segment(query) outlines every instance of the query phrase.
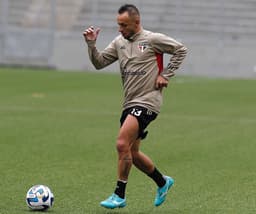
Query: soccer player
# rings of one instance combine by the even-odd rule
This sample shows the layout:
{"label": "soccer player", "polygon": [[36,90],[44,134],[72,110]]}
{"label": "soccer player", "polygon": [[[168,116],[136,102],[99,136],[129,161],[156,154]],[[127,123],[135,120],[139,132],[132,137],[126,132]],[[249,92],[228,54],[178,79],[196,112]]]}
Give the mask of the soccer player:
{"label": "soccer player", "polygon": [[[96,69],[101,69],[118,60],[119,61],[124,93],[123,111],[120,120],[121,125],[116,142],[116,147],[118,155],[118,159],[117,176],[118,174],[117,184],[113,194],[108,198],[100,203],[102,207],[111,208],[111,209],[125,207],[126,205],[125,191],[131,166],[133,165],[151,178],[157,184],[157,191],[154,203],[155,206],[159,206],[165,201],[167,193],[174,182],[173,178],[162,174],[156,167],[151,159],[146,155],[140,151],[140,143],[147,135],[146,127],[155,119],[160,111],[160,107],[162,102],[162,96],[163,88],[168,86],[169,80],[174,74],[174,72],[182,62],[186,55],[187,50],[185,46],[179,42],[163,34],[153,32],[143,29],[140,20],[140,13],[136,6],[129,4],[125,4],[119,8],[117,16],[117,23],[119,27],[119,31],[121,35],[117,36],[103,51],[99,51],[96,47],[96,40],[100,31],[100,28],[95,29],[92,25],[84,31],[83,35],[88,46],[89,57]],[[171,54],[170,60],[166,68],[163,68],[163,53]]]}

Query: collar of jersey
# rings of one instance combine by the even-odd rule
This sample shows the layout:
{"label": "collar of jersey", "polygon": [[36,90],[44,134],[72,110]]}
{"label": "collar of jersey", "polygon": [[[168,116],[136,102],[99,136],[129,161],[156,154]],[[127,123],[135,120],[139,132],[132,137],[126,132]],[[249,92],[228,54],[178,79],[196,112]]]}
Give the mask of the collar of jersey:
{"label": "collar of jersey", "polygon": [[127,40],[131,42],[135,41],[139,36],[142,32],[143,30],[143,28],[141,28],[141,30],[132,36],[128,39]]}

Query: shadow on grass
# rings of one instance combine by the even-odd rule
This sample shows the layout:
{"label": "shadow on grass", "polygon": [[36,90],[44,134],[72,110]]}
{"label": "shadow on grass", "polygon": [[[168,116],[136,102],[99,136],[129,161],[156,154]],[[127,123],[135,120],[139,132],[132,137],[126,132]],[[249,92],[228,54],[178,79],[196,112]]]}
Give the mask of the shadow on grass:
{"label": "shadow on grass", "polygon": [[22,213],[32,214],[36,214],[39,213],[37,214],[44,213],[55,213],[54,209],[44,210],[37,210],[26,209],[22,210]]}
{"label": "shadow on grass", "polygon": [[170,214],[168,213],[177,214],[182,214],[184,213],[180,210],[162,210],[154,208],[153,209],[143,210],[144,211],[134,210],[106,210],[98,211],[94,214]]}

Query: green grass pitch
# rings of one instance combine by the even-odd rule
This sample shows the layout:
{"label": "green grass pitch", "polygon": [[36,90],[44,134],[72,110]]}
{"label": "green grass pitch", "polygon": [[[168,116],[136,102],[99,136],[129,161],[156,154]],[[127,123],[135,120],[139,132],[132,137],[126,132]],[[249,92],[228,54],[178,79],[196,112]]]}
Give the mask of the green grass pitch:
{"label": "green grass pitch", "polygon": [[116,210],[107,210],[99,206],[99,202],[109,196],[115,187],[116,177],[116,162],[115,139],[118,131],[122,100],[122,88],[119,75],[114,74],[71,72],[63,72],[43,70],[1,68],[0,73],[0,214],[16,214],[31,213],[25,203],[25,194],[29,187],[35,184],[45,184],[51,188],[55,196],[55,204],[47,213],[66,214],[166,214],[241,214],[256,213],[256,80],[232,80],[177,76],[171,80],[169,87],[164,92],[164,104],[157,120],[150,125],[148,138],[142,143],[142,150],[151,157],[161,171],[173,177],[176,183],[169,193],[166,203],[156,209],[153,205],[156,188],[154,183],[136,169],[132,168],[127,188],[127,207]]}

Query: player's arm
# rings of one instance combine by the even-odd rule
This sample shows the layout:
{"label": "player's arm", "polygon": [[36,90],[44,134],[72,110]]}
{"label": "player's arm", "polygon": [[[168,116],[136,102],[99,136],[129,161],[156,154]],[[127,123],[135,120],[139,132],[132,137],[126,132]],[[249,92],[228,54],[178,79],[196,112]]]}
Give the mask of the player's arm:
{"label": "player's arm", "polygon": [[166,68],[161,74],[164,78],[168,79],[174,75],[175,74],[174,71],[178,69],[180,65],[183,61],[187,53],[187,49],[183,44],[174,42],[173,44],[172,42],[172,48],[173,48],[171,53],[172,55],[168,64]]}
{"label": "player's arm", "polygon": [[96,41],[100,30],[98,27],[95,31],[92,25],[91,27],[87,28],[83,33],[84,38],[88,46],[88,49],[89,57],[92,63],[96,69],[100,69],[105,67],[110,64],[114,62],[118,59],[117,54],[115,47],[114,41],[112,42],[102,51],[101,52],[97,50],[96,45]]}
{"label": "player's arm", "polygon": [[175,75],[174,71],[177,70],[184,59],[187,53],[187,49],[184,45],[177,41],[163,34],[155,34],[152,40],[152,44],[155,50],[160,53],[167,53],[172,55],[168,64],[166,68],[160,74],[162,78],[159,77],[160,81],[163,81],[162,77],[163,78],[168,81],[171,77]]}

